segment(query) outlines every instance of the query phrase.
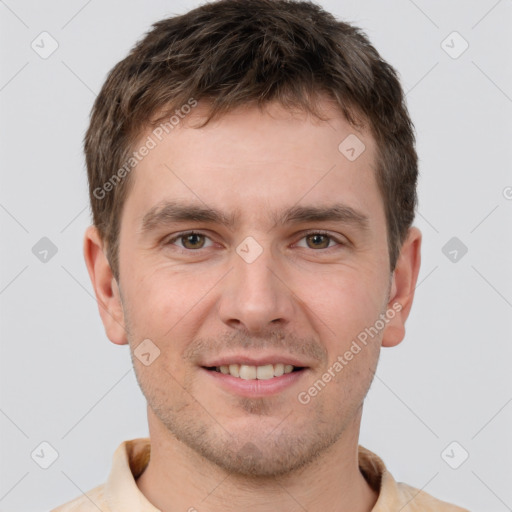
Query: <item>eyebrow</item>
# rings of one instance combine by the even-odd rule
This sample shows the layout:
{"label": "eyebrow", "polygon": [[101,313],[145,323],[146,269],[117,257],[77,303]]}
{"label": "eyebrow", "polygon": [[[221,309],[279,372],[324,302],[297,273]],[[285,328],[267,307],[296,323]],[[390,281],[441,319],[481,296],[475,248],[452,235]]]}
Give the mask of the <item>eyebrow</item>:
{"label": "eyebrow", "polygon": [[[240,209],[230,215],[219,210],[205,206],[177,201],[163,201],[152,208],[143,216],[140,230],[140,234],[147,234],[162,225],[184,222],[201,222],[222,225],[230,229],[234,228],[240,216]],[[331,205],[321,206],[293,206],[280,212],[271,212],[270,217],[276,225],[297,224],[311,222],[320,222],[333,221],[348,224],[365,231],[369,229],[369,217],[347,205],[336,203]]]}

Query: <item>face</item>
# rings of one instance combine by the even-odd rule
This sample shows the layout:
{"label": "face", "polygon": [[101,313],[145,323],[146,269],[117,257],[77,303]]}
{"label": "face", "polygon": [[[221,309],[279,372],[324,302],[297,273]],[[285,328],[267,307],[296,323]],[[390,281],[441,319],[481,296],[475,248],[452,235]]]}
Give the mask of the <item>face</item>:
{"label": "face", "polygon": [[[275,103],[262,111],[255,108],[240,108],[198,130],[189,124],[202,113],[199,106],[181,125],[163,137],[133,171],[134,181],[123,210],[119,243],[120,290],[123,312],[137,377],[150,409],[150,416],[193,451],[229,471],[241,474],[278,475],[300,468],[333,446],[357,421],[377,363],[383,332],[382,319],[389,307],[390,278],[384,205],[375,180],[375,143],[367,133],[356,132],[334,109],[328,122],[288,113]],[[364,142],[365,151],[352,162],[337,147],[351,133]],[[377,324],[380,329],[363,344],[358,338]]]}

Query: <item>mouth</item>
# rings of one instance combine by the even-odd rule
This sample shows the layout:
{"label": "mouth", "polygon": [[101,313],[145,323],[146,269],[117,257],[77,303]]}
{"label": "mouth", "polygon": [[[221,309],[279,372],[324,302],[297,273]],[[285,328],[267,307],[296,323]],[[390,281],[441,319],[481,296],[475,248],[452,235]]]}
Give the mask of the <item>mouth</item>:
{"label": "mouth", "polygon": [[201,368],[209,383],[215,387],[219,386],[224,392],[249,398],[260,398],[273,396],[281,393],[296,386],[305,386],[300,383],[311,368],[300,361],[285,356],[249,357],[240,355],[222,358],[203,364]]}
{"label": "mouth", "polygon": [[243,380],[268,380],[280,377],[295,372],[299,372],[305,369],[305,367],[282,363],[259,365],[252,365],[235,363],[233,364],[216,366],[204,367],[206,370],[216,372],[224,375],[228,375]]}

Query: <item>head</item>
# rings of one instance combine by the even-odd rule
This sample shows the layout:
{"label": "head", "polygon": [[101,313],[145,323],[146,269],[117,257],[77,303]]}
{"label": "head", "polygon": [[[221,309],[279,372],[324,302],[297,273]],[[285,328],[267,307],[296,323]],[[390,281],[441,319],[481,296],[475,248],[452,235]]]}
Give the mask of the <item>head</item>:
{"label": "head", "polygon": [[[358,424],[363,401],[371,383],[381,346],[393,346],[402,341],[419,270],[421,234],[412,225],[416,203],[417,160],[413,131],[398,78],[360,30],[331,16],[313,3],[281,0],[221,0],[160,22],[112,69],[94,105],[85,144],[93,223],[85,235],[85,256],[107,334],[111,342],[130,345],[136,375],[149,404],[150,428],[165,430],[196,454],[228,470],[251,475],[274,475],[300,468],[326,451]],[[230,387],[216,369],[240,358],[257,366],[289,362],[297,368],[279,391],[260,393]]]}

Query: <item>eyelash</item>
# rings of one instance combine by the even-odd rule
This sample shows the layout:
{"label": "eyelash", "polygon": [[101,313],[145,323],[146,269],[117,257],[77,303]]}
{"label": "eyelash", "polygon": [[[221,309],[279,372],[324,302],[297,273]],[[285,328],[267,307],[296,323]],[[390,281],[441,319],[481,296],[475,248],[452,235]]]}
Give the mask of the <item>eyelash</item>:
{"label": "eyelash", "polygon": [[[334,249],[339,248],[339,246],[346,246],[347,244],[329,233],[325,231],[319,230],[312,230],[302,233],[302,238],[301,236],[300,241],[310,235],[320,235],[325,236],[331,240],[337,243],[339,245],[321,249],[312,249],[313,251],[320,252],[329,252]],[[187,231],[178,234],[171,238],[167,240],[164,244],[164,246],[171,245],[176,241],[187,236],[194,235],[199,235],[209,239],[210,237],[204,233],[197,231]],[[198,252],[202,250],[208,248],[192,249],[188,249],[176,246],[181,252],[188,252],[186,253]]]}

